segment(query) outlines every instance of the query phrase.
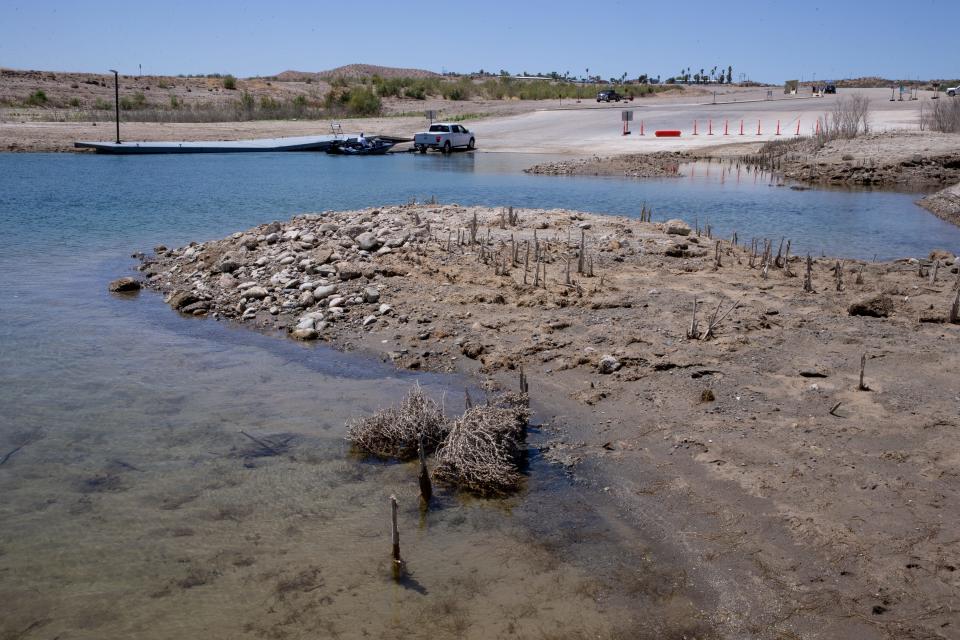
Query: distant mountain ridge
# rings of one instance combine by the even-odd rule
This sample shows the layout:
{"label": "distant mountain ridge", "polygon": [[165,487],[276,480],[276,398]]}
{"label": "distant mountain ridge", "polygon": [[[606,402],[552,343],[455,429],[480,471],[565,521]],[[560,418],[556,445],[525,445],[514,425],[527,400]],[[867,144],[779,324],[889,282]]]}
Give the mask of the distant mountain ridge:
{"label": "distant mountain ridge", "polygon": [[349,64],[329,70],[317,72],[311,72],[292,70],[286,70],[276,75],[277,79],[283,81],[300,81],[308,79],[321,80],[328,80],[338,77],[357,79],[358,78],[367,78],[377,75],[383,78],[398,78],[402,77],[417,78],[437,77],[441,75],[428,70],[411,68],[402,68],[364,64]]}

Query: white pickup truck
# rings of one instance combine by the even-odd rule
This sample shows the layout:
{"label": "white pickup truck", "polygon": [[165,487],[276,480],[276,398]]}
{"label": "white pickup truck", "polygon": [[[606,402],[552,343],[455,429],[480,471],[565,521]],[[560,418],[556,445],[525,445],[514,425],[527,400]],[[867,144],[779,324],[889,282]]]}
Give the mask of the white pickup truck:
{"label": "white pickup truck", "polygon": [[953,97],[957,95],[957,93],[960,93],[960,86],[956,87],[946,88],[946,94],[951,97]]}
{"label": "white pickup truck", "polygon": [[475,148],[475,139],[474,134],[459,124],[447,123],[433,123],[427,131],[414,134],[414,148],[423,154],[429,149],[440,150],[447,154],[454,148],[462,147],[471,150]]}

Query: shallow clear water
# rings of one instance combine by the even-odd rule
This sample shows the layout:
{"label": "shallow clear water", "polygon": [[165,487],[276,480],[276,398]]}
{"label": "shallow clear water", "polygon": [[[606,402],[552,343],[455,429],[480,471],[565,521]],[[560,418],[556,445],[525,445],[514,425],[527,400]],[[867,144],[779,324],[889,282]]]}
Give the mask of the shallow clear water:
{"label": "shallow clear water", "polygon": [[[415,380],[457,405],[463,381],[444,377],[400,373],[378,361],[174,314],[151,292],[129,299],[107,294],[106,282],[130,271],[130,252],[215,237],[299,212],[351,208],[435,197],[444,202],[571,208],[635,215],[643,201],[654,207],[655,219],[678,216],[711,224],[717,232],[792,237],[799,249],[866,257],[926,254],[932,247],[960,245],[960,232],[913,206],[910,194],[802,191],[770,187],[760,175],[739,181],[718,173],[655,181],[527,176],[518,171],[542,158],[492,154],[418,155],[359,159],[310,154],[263,154],[131,157],[43,154],[0,154],[0,457],[11,454],[0,470],[0,637],[379,637],[391,629],[443,637],[581,637],[655,629],[673,633],[697,627],[692,594],[657,595],[657,584],[672,583],[683,567],[650,561],[645,541],[614,533],[605,516],[537,459],[527,492],[507,502],[464,501],[442,494],[438,510],[422,518],[417,510],[412,466],[372,464],[351,457],[342,439],[344,422],[399,398]],[[386,498],[395,491],[402,501],[402,542],[413,576],[400,586],[387,579]],[[243,432],[292,438],[286,455],[255,459]],[[625,601],[610,596],[627,586]]]}

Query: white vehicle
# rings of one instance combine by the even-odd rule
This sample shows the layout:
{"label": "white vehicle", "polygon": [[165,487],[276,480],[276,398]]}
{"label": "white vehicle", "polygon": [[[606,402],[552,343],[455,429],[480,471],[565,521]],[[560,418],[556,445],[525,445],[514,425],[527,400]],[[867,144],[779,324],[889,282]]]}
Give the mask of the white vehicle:
{"label": "white vehicle", "polygon": [[960,87],[952,87],[946,89],[946,94],[951,97],[953,97],[957,95],[957,93],[960,93]]}
{"label": "white vehicle", "polygon": [[439,150],[448,153],[455,148],[465,148],[471,150],[475,148],[475,139],[474,134],[459,124],[449,123],[433,123],[427,132],[416,133],[414,137],[414,148],[423,154],[429,149]]}

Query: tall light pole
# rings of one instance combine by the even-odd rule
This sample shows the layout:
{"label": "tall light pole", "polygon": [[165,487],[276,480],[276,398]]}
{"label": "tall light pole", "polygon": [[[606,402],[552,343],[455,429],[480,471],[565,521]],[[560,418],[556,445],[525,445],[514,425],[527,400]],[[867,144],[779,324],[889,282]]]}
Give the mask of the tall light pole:
{"label": "tall light pole", "polygon": [[118,71],[110,69],[110,70],[115,76],[115,108],[116,130],[116,143],[121,145],[120,132],[120,122],[119,118],[120,114],[119,95]]}

